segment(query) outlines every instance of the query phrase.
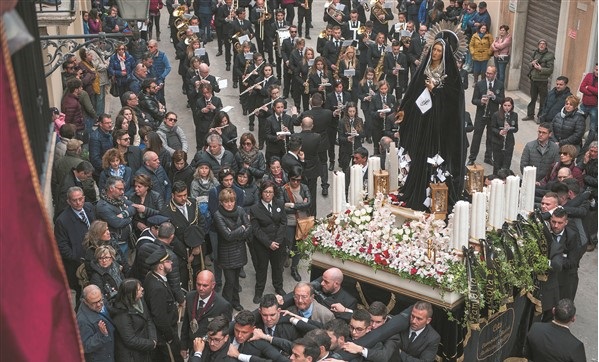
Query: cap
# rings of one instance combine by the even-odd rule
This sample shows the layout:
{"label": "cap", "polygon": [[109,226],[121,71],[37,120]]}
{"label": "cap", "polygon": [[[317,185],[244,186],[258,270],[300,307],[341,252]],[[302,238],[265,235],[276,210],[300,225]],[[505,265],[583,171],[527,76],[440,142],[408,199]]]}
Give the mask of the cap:
{"label": "cap", "polygon": [[200,159],[200,161],[198,161],[196,167],[199,167],[204,165],[210,167],[211,169],[211,167],[210,163],[206,160],[204,159]]}
{"label": "cap", "polygon": [[162,215],[156,215],[149,217],[147,220],[147,224],[150,226],[158,226],[165,222],[169,221],[170,219]]}
{"label": "cap", "polygon": [[203,229],[202,229],[197,225],[191,225],[187,227],[184,233],[184,242],[187,247],[192,248],[201,246],[204,242],[205,233]]}
{"label": "cap", "polygon": [[152,266],[161,262],[163,262],[170,259],[170,256],[167,251],[165,247],[161,246],[158,248],[151,254],[145,260],[147,265]]}
{"label": "cap", "polygon": [[487,8],[487,3],[484,1],[482,1],[480,2],[478,7],[481,8]]}
{"label": "cap", "polygon": [[76,151],[80,148],[83,143],[81,140],[76,139],[72,139],[67,142],[67,151]]}
{"label": "cap", "polygon": [[547,41],[544,39],[540,39],[538,42],[538,44],[543,43],[545,43],[547,46]]}

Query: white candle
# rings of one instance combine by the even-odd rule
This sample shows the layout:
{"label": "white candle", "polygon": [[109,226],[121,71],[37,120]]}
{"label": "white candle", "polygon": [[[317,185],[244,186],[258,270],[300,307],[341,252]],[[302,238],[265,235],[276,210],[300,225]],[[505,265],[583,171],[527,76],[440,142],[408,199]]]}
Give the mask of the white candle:
{"label": "white candle", "polygon": [[479,195],[477,200],[478,204],[477,210],[479,210],[476,216],[477,218],[475,239],[479,240],[480,239],[486,239],[486,214],[487,202],[485,193],[474,193]]}
{"label": "white candle", "polygon": [[370,199],[375,197],[374,192],[374,173],[375,171],[379,171],[381,168],[380,157],[376,156],[373,156],[368,159],[368,198]]}
{"label": "white candle", "polygon": [[516,176],[508,176],[506,180],[508,187],[509,192],[508,192],[506,200],[506,209],[507,211],[505,217],[507,221],[514,221],[517,219],[518,209],[518,203],[520,187],[520,177]]}
{"label": "white candle", "polygon": [[509,201],[513,192],[513,186],[514,186],[512,182],[509,182],[506,178],[505,185],[505,193],[504,206],[503,204],[504,210],[504,216],[506,221],[508,220],[510,212],[510,205]]}
{"label": "white candle", "polygon": [[532,166],[528,166],[524,168],[523,172],[522,187],[520,192],[520,196],[519,211],[527,213],[534,211],[534,203],[536,176],[536,167]]}
{"label": "white candle", "polygon": [[493,180],[490,185],[489,188],[489,195],[488,214],[488,218],[487,222],[490,227],[493,227],[495,222],[495,216],[496,210],[493,208],[496,204],[495,198],[496,200],[497,191],[496,187],[493,187]]}
{"label": "white candle", "polygon": [[394,141],[390,143],[389,151],[387,157],[387,161],[388,167],[387,167],[389,174],[389,182],[390,192],[397,191],[398,187],[399,187],[398,182],[398,167],[399,167],[398,163],[397,148]]}
{"label": "white candle", "polygon": [[337,197],[338,197],[338,177],[336,172],[333,173],[332,182],[332,194],[333,198],[332,203],[332,210],[333,214],[337,214],[339,213]]}
{"label": "white candle", "polygon": [[338,171],[338,192],[337,196],[338,206],[339,211],[342,212],[344,211],[346,206],[345,187],[345,174],[342,172]]}
{"label": "white candle", "polygon": [[478,228],[477,224],[478,220],[477,214],[481,212],[479,209],[480,205],[478,201],[480,197],[480,192],[476,192],[473,194],[472,201],[470,219],[470,224],[469,237],[473,239],[476,239],[476,233]]}
{"label": "white candle", "polygon": [[454,213],[453,236],[453,248],[458,250],[462,250],[462,246],[468,246],[469,210],[469,203],[465,201],[458,201],[454,206]]}
{"label": "white candle", "polygon": [[493,219],[491,224],[493,228],[497,229],[501,229],[505,218],[504,217],[505,211],[504,207],[505,199],[505,183],[501,180],[496,179],[492,181],[491,187],[492,189],[490,210],[492,210]]}
{"label": "white candle", "polygon": [[350,182],[348,195],[349,199],[348,201],[351,206],[357,206],[360,202],[361,196],[361,192],[363,187],[362,172],[361,173],[362,165],[352,165],[350,169]]}
{"label": "white candle", "polygon": [[462,225],[460,235],[460,244],[458,250],[462,250],[463,247],[468,247],[469,240],[469,236],[468,234],[469,230],[470,218],[470,204],[465,201],[460,201],[463,202],[463,207],[462,205],[463,210]]}

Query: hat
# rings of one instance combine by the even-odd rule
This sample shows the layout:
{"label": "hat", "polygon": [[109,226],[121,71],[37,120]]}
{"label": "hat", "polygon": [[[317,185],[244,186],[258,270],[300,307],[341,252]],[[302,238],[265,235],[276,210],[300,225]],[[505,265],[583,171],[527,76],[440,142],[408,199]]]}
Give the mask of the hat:
{"label": "hat", "polygon": [[187,227],[184,233],[184,241],[185,245],[190,248],[194,248],[200,246],[204,243],[205,231],[197,225],[191,225]]}
{"label": "hat", "polygon": [[199,167],[204,165],[209,167],[210,169],[211,167],[210,163],[207,160],[203,159],[199,159],[201,160],[197,162],[196,167]]}
{"label": "hat", "polygon": [[155,215],[148,218],[147,221],[148,226],[160,226],[162,223],[167,222],[171,219],[161,215]]}
{"label": "hat", "polygon": [[165,247],[161,246],[158,248],[151,254],[145,260],[147,265],[152,266],[161,262],[163,262],[170,259],[170,256],[167,251]]}
{"label": "hat", "polygon": [[544,39],[540,39],[538,42],[538,44],[543,43],[547,44],[547,41]]}
{"label": "hat", "polygon": [[80,148],[83,143],[81,140],[75,139],[70,139],[67,143],[67,151],[76,151]]}
{"label": "hat", "polygon": [[480,2],[478,7],[481,8],[487,8],[487,3],[484,1],[482,1]]}

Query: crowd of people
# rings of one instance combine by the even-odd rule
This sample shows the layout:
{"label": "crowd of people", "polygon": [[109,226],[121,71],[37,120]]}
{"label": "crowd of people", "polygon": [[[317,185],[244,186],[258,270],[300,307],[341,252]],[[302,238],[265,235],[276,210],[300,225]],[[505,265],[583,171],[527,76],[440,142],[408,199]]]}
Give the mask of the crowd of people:
{"label": "crowd of people", "polygon": [[[328,172],[340,169],[348,175],[350,165],[361,165],[367,186],[367,144],[374,144],[374,154],[386,159],[392,140],[405,147],[414,164],[426,164],[426,159],[441,153],[446,162],[452,199],[459,199],[464,165],[475,163],[486,128],[485,162],[494,165],[490,179],[509,176],[519,121],[512,98],[505,96],[504,83],[512,45],[508,25],[502,25],[497,38],[488,33],[492,22],[485,2],[451,1],[446,9],[442,1],[398,1],[397,20],[382,0],[374,1],[367,21],[364,3],[335,0],[322,12],[327,28],[319,33],[316,50],[306,45],[312,30],[312,1],[235,1],[214,2],[198,0],[190,3],[168,1],[170,37],[195,131],[196,152],[191,156],[190,139],[177,123],[185,110],[170,111],[164,99],[171,63],[160,41],[160,1],[150,1],[150,19],[136,29],[118,16],[118,7],[100,2],[84,18],[90,32],[133,32],[129,44],[118,44],[109,58],[102,39],[89,45],[63,63],[64,96],[60,108],[51,110],[58,137],[52,176],[55,234],[71,288],[76,291],[79,325],[87,358],[105,360],[261,360],[335,360],[434,360],[440,336],[429,326],[433,313],[430,304],[418,301],[411,310],[409,327],[389,335],[375,331],[391,318],[383,303],[373,302],[367,310],[357,308],[356,299],[340,288],[343,276],[336,268],[325,272],[321,283],[304,283],[298,271],[297,230],[300,219],[316,215],[319,176],[321,195],[328,196]],[[597,65],[581,84],[582,102],[569,91],[567,77],[558,76],[555,87],[547,93],[547,83],[553,71],[553,55],[542,38],[531,60],[531,101],[525,121],[533,119],[537,95],[540,99],[538,138],[526,144],[519,167],[537,166],[537,199],[552,232],[568,238],[550,245],[553,271],[543,286],[544,321],[552,320],[553,308],[565,308],[558,321],[569,324],[576,290],[580,257],[597,246],[597,90]],[[223,56],[251,132],[239,134],[221,99],[218,78],[211,74],[207,45],[216,33],[217,57]],[[421,210],[434,167],[413,167],[402,189],[407,206]],[[427,29],[444,20],[464,30],[468,44],[466,58],[454,60],[455,45],[442,36],[426,43]],[[240,297],[249,252],[255,271],[254,299],[258,311],[245,310]],[[473,76],[474,123],[461,107],[470,72]],[[417,97],[428,88],[433,110],[424,112],[415,107]],[[122,107],[114,118],[106,112],[106,94],[119,98]],[[298,284],[289,295],[283,288],[284,268]],[[275,295],[265,292],[269,265]],[[178,308],[185,310],[180,336],[177,330]],[[592,126],[583,144],[586,115]],[[465,131],[473,131],[472,141],[467,152]],[[185,17],[172,13],[181,4]]]}

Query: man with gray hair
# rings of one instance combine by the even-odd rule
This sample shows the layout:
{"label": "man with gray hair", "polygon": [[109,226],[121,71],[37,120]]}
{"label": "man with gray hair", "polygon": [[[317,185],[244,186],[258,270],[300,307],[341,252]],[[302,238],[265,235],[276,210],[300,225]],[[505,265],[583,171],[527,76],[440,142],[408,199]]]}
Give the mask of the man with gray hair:
{"label": "man with gray hair", "polygon": [[201,163],[208,163],[212,171],[215,175],[218,174],[221,169],[226,166],[230,167],[236,173],[238,170],[234,154],[222,147],[222,138],[217,134],[210,134],[207,138],[207,146],[199,150],[192,161],[191,166],[195,168]]}
{"label": "man with gray hair", "polygon": [[148,40],[148,52],[152,55],[153,61],[153,71],[156,77],[156,82],[158,89],[156,93],[156,97],[160,103],[166,106],[166,103],[164,95],[165,80],[167,76],[171,70],[171,66],[166,54],[158,49],[158,43],[155,39]]}
{"label": "man with gray hair", "polygon": [[135,68],[133,73],[130,74],[127,80],[129,90],[136,94],[140,93],[142,89],[141,88],[142,82],[147,78],[148,70],[143,63],[138,63]]}
{"label": "man with gray hair", "polygon": [[160,194],[165,201],[171,200],[171,187],[170,181],[166,172],[160,163],[160,159],[156,153],[152,151],[146,151],[143,156],[143,165],[139,168],[135,174],[136,176],[143,174],[149,176],[152,181],[152,189]]}
{"label": "man with gray hair", "polygon": [[94,171],[93,165],[87,161],[81,160],[76,167],[73,167],[69,173],[62,179],[57,189],[58,191],[56,195],[54,212],[56,218],[67,206],[67,193],[70,188],[74,186],[80,187],[86,191],[86,195],[91,202],[96,200],[95,190],[92,188],[85,188],[83,183],[92,180],[92,175]]}
{"label": "man with gray hair", "polygon": [[77,312],[76,317],[84,350],[86,361],[104,361],[108,362],[115,361],[114,350],[115,340],[114,336],[115,328],[104,305],[102,293],[98,286],[91,284],[83,289],[82,302]]}

